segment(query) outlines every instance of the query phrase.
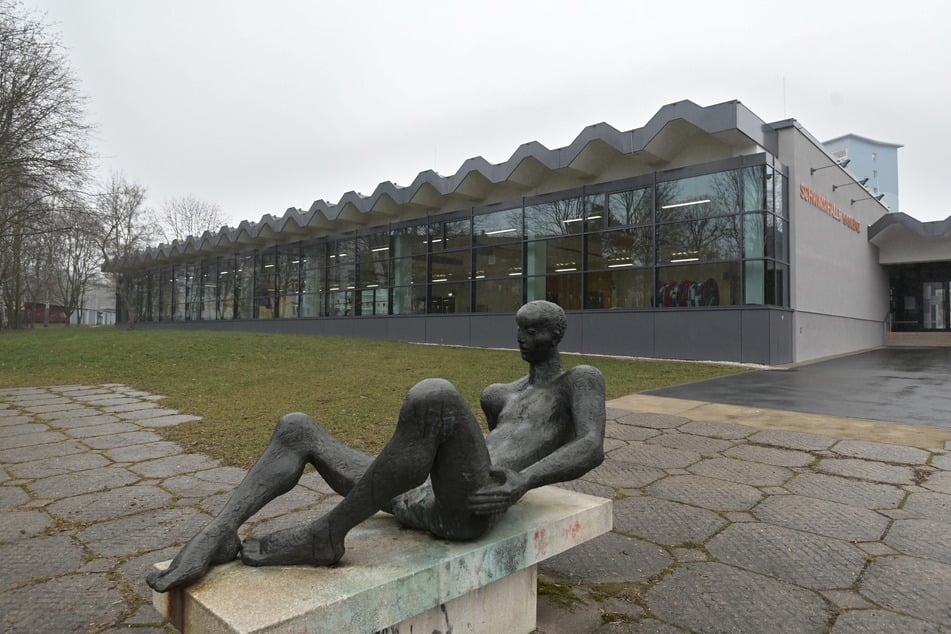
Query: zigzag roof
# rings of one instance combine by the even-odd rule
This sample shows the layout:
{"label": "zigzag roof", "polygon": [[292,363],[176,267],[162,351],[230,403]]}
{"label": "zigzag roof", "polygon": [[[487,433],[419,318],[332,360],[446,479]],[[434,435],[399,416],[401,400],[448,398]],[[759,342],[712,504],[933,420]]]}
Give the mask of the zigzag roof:
{"label": "zigzag roof", "polygon": [[753,146],[776,154],[776,137],[773,128],[761,120],[737,100],[704,107],[687,100],[663,106],[644,127],[623,132],[605,123],[588,126],[566,147],[551,149],[536,141],[523,144],[504,163],[492,164],[482,157],[467,159],[454,174],[445,177],[431,170],[421,171],[409,186],[399,186],[389,181],[381,182],[368,197],[350,190],[334,205],[318,198],[307,211],[291,207],[280,217],[267,214],[258,221],[243,221],[236,227],[229,227],[146,249],[117,268],[129,268],[198,253],[226,252],[235,248],[295,240],[304,237],[346,232],[380,218],[397,219],[420,217],[434,211],[441,211],[453,200],[465,200],[470,206],[485,200],[498,188],[513,187],[524,192],[543,193],[545,180],[557,175],[575,178],[581,184],[598,182],[599,174],[622,156],[655,169],[669,163],[696,134],[709,135],[725,145],[746,148]]}

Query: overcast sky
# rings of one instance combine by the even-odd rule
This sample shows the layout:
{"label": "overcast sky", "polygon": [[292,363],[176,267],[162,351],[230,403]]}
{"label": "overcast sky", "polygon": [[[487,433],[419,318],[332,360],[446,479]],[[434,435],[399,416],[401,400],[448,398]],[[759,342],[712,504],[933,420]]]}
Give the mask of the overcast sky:
{"label": "overcast sky", "polygon": [[230,224],[309,205],[318,198],[334,204],[349,189],[369,194],[383,180],[408,185],[422,169],[452,175],[466,158],[481,155],[494,164],[508,159],[521,143],[537,140],[551,149],[569,144],[585,126],[603,121],[621,130],[641,127],[665,104],[689,98],[703,107],[736,98],[767,122],[793,117],[821,141],[850,132],[899,145],[900,210],[926,221],[949,216],[945,151],[951,149],[951,47],[947,34],[951,5],[941,0],[926,2],[803,0],[788,2],[554,1],[314,2],[278,0],[23,0],[59,32],[88,103],[104,175],[114,169],[148,188],[150,207],[186,193],[220,204]]}

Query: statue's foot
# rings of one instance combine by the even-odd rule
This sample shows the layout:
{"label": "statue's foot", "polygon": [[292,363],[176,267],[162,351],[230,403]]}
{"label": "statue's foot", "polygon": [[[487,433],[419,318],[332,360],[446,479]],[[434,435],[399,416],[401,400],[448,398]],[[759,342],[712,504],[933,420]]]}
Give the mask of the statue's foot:
{"label": "statue's foot", "polygon": [[245,564],[254,566],[306,564],[324,566],[332,565],[341,559],[345,550],[343,540],[336,541],[332,539],[329,524],[322,518],[310,524],[277,531],[261,537],[249,537],[244,540],[241,547],[241,559]]}
{"label": "statue's foot", "polygon": [[154,570],[147,576],[146,583],[156,591],[165,592],[173,588],[189,584],[203,576],[211,565],[224,563],[235,559],[240,548],[240,540],[236,532],[224,530],[210,524],[187,542],[165,571]]}

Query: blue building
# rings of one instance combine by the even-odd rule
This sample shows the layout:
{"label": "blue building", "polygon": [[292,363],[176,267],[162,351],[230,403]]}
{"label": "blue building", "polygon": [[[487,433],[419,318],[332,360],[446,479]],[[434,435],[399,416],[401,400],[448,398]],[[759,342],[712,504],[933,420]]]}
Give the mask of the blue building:
{"label": "blue building", "polygon": [[[899,212],[898,162],[897,151],[902,145],[878,141],[855,134],[848,134],[827,141],[823,144],[832,157],[840,164],[848,161],[847,170],[858,180],[868,179],[865,184],[866,190],[873,196],[883,195],[882,202],[891,212]],[[859,198],[859,191],[853,191],[855,198]]]}

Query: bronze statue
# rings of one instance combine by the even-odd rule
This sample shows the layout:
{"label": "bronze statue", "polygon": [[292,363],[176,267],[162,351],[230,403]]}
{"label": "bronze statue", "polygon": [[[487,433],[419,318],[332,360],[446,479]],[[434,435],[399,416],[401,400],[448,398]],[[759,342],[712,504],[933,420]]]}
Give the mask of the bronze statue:
{"label": "bronze statue", "polygon": [[[519,350],[530,367],[528,375],[512,383],[489,385],[480,398],[490,431],[484,436],[471,410],[452,384],[442,379],[426,379],[410,389],[401,408],[395,433],[377,458],[344,445],[306,414],[294,413],[281,417],[266,449],[216,517],[184,546],[166,571],[152,571],[146,582],[160,593],[193,582],[205,574],[210,565],[232,561],[238,554],[247,565],[335,564],[343,555],[346,534],[355,526],[380,510],[390,513],[404,526],[428,530],[438,537],[453,540],[476,539],[491,529],[502,513],[533,488],[577,478],[602,463],[605,420],[604,376],[594,367],[581,365],[564,372],[557,346],[567,329],[564,311],[552,302],[536,301],[524,305],[516,314]],[[307,524],[240,541],[237,528],[265,504],[295,487],[307,463],[313,464],[330,486],[345,498],[327,514]]]}

